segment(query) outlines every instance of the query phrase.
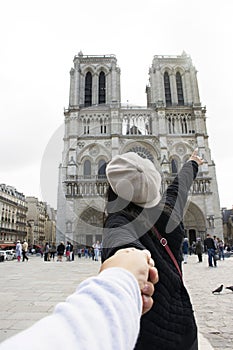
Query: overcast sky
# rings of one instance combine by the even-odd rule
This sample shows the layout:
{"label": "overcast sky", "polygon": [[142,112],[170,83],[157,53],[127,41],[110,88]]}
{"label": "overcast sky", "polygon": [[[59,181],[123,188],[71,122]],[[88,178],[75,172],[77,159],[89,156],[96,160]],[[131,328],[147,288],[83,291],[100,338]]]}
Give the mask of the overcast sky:
{"label": "overcast sky", "polygon": [[146,106],[145,88],[148,82],[148,71],[154,55],[180,55],[184,51],[190,55],[197,70],[200,95],[202,105],[207,107],[207,128],[212,158],[216,165],[221,207],[231,208],[233,204],[232,179],[233,167],[232,157],[233,119],[233,72],[232,68],[233,58],[232,40],[233,36],[233,0],[144,0],[126,0],[122,1],[96,0],[83,1],[75,0],[11,0],[2,2],[0,17],[0,99],[1,103],[0,152],[0,182],[13,186],[27,196],[35,196],[56,208],[56,197],[58,173],[58,166],[61,159],[64,114],[63,109],[68,106],[69,94],[69,72],[73,64],[73,58],[81,50],[86,55],[115,54],[121,71],[121,102]]}

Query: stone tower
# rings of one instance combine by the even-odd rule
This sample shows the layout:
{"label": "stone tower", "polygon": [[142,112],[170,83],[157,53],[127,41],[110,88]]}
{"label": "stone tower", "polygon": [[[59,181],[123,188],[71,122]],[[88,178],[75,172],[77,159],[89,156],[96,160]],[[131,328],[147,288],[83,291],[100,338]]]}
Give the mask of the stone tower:
{"label": "stone tower", "polygon": [[191,189],[184,219],[186,233],[189,238],[190,243],[198,237],[204,238],[207,232],[222,238],[222,226],[218,190],[214,163],[211,158],[206,127],[206,108],[201,105],[195,67],[193,65],[190,57],[184,52],[179,56],[154,56],[149,72],[149,82],[146,88],[147,102],[147,107],[124,106],[121,102],[120,70],[115,55],[107,55],[97,56],[83,55],[81,51],[74,59],[74,66],[70,72],[70,88],[69,107],[64,111],[65,121],[64,148],[59,173],[57,220],[57,241],[61,240],[65,241],[70,240],[76,245],[91,245],[97,240],[102,241],[102,221],[105,204],[104,196],[107,188],[105,173],[106,164],[114,155],[132,151],[151,160],[162,175],[162,193],[192,152],[194,148],[198,147],[200,153],[205,160]]}

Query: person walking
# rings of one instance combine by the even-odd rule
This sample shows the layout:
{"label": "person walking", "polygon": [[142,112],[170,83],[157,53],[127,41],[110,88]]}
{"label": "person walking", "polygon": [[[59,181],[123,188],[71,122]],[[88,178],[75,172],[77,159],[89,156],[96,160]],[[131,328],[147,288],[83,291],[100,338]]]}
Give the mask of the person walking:
{"label": "person walking", "polygon": [[74,261],[74,248],[72,243],[70,242],[69,241],[70,245],[70,261]]}
{"label": "person walking", "polygon": [[208,263],[209,267],[213,267],[213,263],[214,261],[214,266],[217,267],[217,262],[215,258],[216,247],[214,239],[212,238],[210,234],[207,234],[207,236],[204,242],[205,251],[207,251],[208,257]]}
{"label": "person walking", "polygon": [[222,239],[221,241],[218,237],[217,242],[218,240],[217,247],[219,256],[219,260],[223,259],[222,260],[226,259],[225,258],[224,253],[224,243]]}
{"label": "person walking", "polygon": [[50,252],[50,247],[48,242],[46,242],[44,248],[44,261],[50,261],[49,250]]}
{"label": "person walking", "polygon": [[70,243],[68,240],[67,243],[65,250],[66,251],[65,255],[66,253],[66,260],[69,261],[70,261]]}
{"label": "person walking", "polygon": [[203,246],[202,245],[201,239],[202,238],[198,237],[196,243],[196,254],[198,257],[198,262],[201,263],[202,261]]}
{"label": "person walking", "polygon": [[185,237],[183,242],[182,247],[183,256],[184,264],[187,264],[188,256],[189,248],[189,244],[188,239],[189,238]]}
{"label": "person walking", "polygon": [[184,235],[183,214],[189,191],[193,181],[197,176],[198,168],[203,162],[195,150],[174,179],[172,183],[168,186],[161,199],[160,193],[161,189],[161,177],[150,160],[141,158],[138,154],[131,152],[116,156],[109,162],[106,168],[106,175],[109,183],[109,187],[105,212],[106,216],[104,223],[102,261],[108,258],[121,248],[126,247],[132,247],[149,250],[159,274],[159,281],[155,288],[153,296],[154,303],[150,312],[142,316],[141,321],[140,331],[135,350],[155,349],[162,350],[198,350],[197,328],[190,298],[182,278],[182,252],[181,248]]}
{"label": "person walking", "polygon": [[56,246],[55,242],[52,242],[51,247],[49,252],[50,254],[50,259],[53,259],[54,262],[56,251]]}
{"label": "person walking", "polygon": [[22,244],[21,246],[20,240],[18,240],[16,246],[16,257],[18,262],[22,261],[21,260],[22,252]]}
{"label": "person walking", "polygon": [[65,250],[65,245],[63,241],[61,241],[59,245],[57,247],[57,261],[62,262],[62,260]]}
{"label": "person walking", "polygon": [[23,258],[22,260],[24,263],[25,259],[28,261],[27,253],[28,251],[28,244],[25,239],[22,246],[22,254]]}
{"label": "person walking", "polygon": [[99,241],[95,241],[97,242],[93,244],[94,252],[94,260],[97,261],[98,261],[100,252],[100,246],[101,248]]}

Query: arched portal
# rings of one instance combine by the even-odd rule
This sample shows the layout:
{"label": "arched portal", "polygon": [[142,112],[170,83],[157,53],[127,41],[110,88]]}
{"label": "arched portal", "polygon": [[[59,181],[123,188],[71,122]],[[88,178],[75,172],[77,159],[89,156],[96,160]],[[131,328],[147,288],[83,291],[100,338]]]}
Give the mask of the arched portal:
{"label": "arched portal", "polygon": [[76,241],[78,245],[87,246],[92,246],[93,243],[97,241],[102,242],[103,212],[96,209],[90,206],[84,210],[83,211],[79,218],[75,232],[78,232],[75,237],[75,241]]}
{"label": "arched portal", "polygon": [[189,242],[191,245],[193,241],[196,241],[197,237],[200,237],[202,241],[204,240],[206,231],[206,227],[204,214],[198,206],[192,202],[189,202],[186,208],[184,218],[184,227],[186,232],[186,236],[189,238]]}

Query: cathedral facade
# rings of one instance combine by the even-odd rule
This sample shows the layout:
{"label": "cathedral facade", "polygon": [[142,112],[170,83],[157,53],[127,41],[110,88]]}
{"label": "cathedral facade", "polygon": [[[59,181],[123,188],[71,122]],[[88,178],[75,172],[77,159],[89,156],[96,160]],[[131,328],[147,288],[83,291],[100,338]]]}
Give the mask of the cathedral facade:
{"label": "cathedral facade", "polygon": [[162,179],[161,195],[171,182],[184,163],[189,157],[194,149],[198,147],[199,153],[204,159],[204,164],[200,167],[198,175],[191,188],[185,210],[184,223],[187,236],[191,244],[198,237],[205,238],[207,232],[222,238],[222,224],[215,165],[211,158],[206,125],[206,108],[202,106],[200,101],[197,77],[197,72],[190,57],[185,52],[177,56],[154,55],[149,72],[149,80],[146,89],[147,107],[125,105],[121,104],[121,86],[120,77],[121,73],[115,55],[83,55],[81,51],[74,59],[74,65],[70,72],[70,83],[69,106],[64,112],[65,120],[64,147],[59,172],[57,218],[57,241],[71,241],[76,245],[86,245],[90,246],[96,241],[102,241],[103,214],[105,206],[105,196],[108,185],[105,173],[106,164],[116,155],[131,151],[151,160],[161,175]]}

